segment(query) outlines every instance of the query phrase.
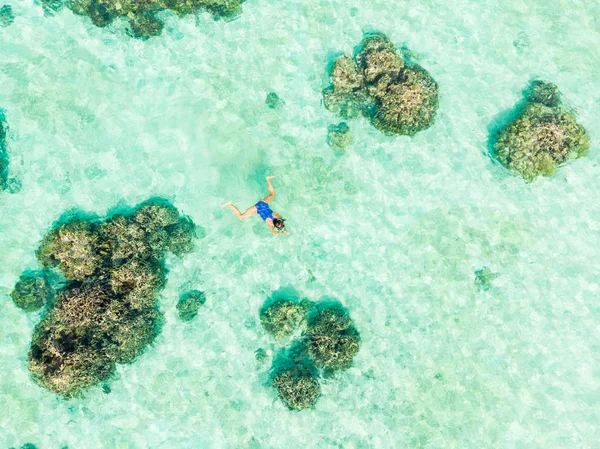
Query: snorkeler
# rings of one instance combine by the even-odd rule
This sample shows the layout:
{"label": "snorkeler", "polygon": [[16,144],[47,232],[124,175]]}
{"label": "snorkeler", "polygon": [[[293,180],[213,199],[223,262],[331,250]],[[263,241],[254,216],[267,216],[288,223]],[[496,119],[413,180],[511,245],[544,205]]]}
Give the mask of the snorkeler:
{"label": "snorkeler", "polygon": [[260,201],[255,205],[249,208],[243,213],[234,205],[230,202],[223,204],[223,207],[227,206],[234,212],[236,216],[242,220],[250,216],[257,214],[262,218],[269,227],[273,234],[289,234],[284,225],[285,220],[279,215],[271,210],[269,204],[275,197],[275,191],[270,180],[276,176],[268,176],[266,178],[270,195]]}

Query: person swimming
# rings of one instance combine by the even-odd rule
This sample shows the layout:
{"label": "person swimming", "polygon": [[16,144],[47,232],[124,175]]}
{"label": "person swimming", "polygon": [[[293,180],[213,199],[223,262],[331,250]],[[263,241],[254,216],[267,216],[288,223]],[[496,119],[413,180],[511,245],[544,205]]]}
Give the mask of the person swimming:
{"label": "person swimming", "polygon": [[272,185],[271,180],[276,176],[268,176],[266,178],[268,186],[269,196],[260,201],[253,206],[249,208],[243,213],[231,202],[225,203],[221,207],[229,207],[241,221],[248,217],[256,214],[260,216],[265,222],[269,226],[270,230],[273,234],[287,234],[289,233],[285,227],[285,220],[278,214],[272,211],[269,204],[275,197],[275,190]]}

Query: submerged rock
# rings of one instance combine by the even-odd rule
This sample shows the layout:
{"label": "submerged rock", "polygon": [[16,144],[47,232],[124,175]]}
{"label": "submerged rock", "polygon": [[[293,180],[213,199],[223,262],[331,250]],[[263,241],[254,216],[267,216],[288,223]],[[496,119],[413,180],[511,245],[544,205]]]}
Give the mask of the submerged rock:
{"label": "submerged rock", "polygon": [[[147,39],[161,34],[164,24],[157,16],[160,11],[169,10],[180,16],[191,14],[204,10],[212,14],[215,19],[222,18],[226,20],[231,20],[241,14],[243,0],[116,0],[73,0],[65,3],[75,14],[89,17],[95,26],[104,27],[113,22],[116,18],[123,17],[129,21],[132,36],[141,39]],[[60,2],[56,0],[43,0],[45,11],[54,11],[60,8]]]}
{"label": "submerged rock", "polygon": [[[131,363],[152,343],[161,330],[164,315],[158,310],[157,297],[166,282],[166,270],[162,261],[169,248],[170,231],[183,219],[172,205],[164,201],[149,201],[128,214],[116,215],[103,221],[75,219],[59,224],[45,236],[37,252],[39,263],[45,267],[55,267],[60,270],[69,283],[57,293],[52,304],[34,330],[27,364],[35,381],[40,385],[64,397],[79,396],[85,389],[108,380],[115,371],[116,364]],[[44,289],[35,286],[32,297],[37,298]]]}
{"label": "submerged rock", "polygon": [[361,115],[367,117],[376,128],[387,134],[413,135],[431,126],[433,122],[438,106],[439,89],[437,84],[427,71],[418,65],[406,62],[385,35],[378,33],[365,37],[360,51],[353,58],[347,55],[343,55],[337,58],[332,68],[331,77],[332,86],[324,91],[324,101],[326,108],[346,118],[353,118]]}
{"label": "submerged rock", "polygon": [[200,291],[196,290],[191,290],[191,291],[184,293],[180,298],[176,307],[178,311],[180,319],[185,322],[193,320],[198,314],[199,309],[206,301],[206,297],[204,293]]}
{"label": "submerged rock", "polygon": [[340,150],[344,150],[351,145],[353,140],[351,131],[349,127],[345,122],[342,122],[337,125],[330,125],[328,128],[328,134],[327,143],[332,147]]}
{"label": "submerged rock", "polygon": [[321,394],[321,388],[316,374],[302,364],[296,364],[289,368],[281,370],[273,377],[272,384],[276,389],[280,398],[290,410],[299,410],[314,407]]}
{"label": "submerged rock", "polygon": [[590,148],[589,138],[584,127],[578,124],[573,113],[563,108],[559,89],[553,84],[537,80],[532,82],[528,90],[525,94],[525,104],[518,112],[516,117],[497,133],[494,148],[494,152],[499,161],[512,172],[521,176],[528,181],[535,179],[538,175],[549,176],[554,174],[560,166],[571,160],[585,156]]}

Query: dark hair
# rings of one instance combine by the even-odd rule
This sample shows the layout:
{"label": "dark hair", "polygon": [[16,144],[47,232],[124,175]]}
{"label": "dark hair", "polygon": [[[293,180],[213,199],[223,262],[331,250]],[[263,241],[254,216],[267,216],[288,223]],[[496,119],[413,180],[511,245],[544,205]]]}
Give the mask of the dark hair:
{"label": "dark hair", "polygon": [[277,218],[274,218],[273,220],[273,224],[276,228],[280,229],[284,227],[285,226],[284,223],[285,220]]}

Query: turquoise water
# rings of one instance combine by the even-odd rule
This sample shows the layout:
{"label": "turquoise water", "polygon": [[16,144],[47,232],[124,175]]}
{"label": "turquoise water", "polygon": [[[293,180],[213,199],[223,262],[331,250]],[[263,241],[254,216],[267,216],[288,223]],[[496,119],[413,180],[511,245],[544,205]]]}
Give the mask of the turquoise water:
{"label": "turquoise water", "polygon": [[[167,14],[164,35],[145,42],[129,39],[117,22],[104,30],[65,9],[51,18],[30,2],[12,1],[15,23],[0,30],[0,105],[7,113],[11,175],[23,183],[19,193],[0,193],[0,448],[31,442],[41,448],[422,448],[598,448],[600,414],[600,188],[598,142],[600,116],[600,4],[594,1],[305,1],[248,0],[240,17],[233,22],[215,21],[207,14],[180,18]],[[26,367],[27,350],[39,313],[26,313],[14,307],[8,295],[23,269],[36,268],[35,249],[52,222],[67,209],[78,208],[101,215],[120,202],[135,205],[155,194],[165,197],[207,231],[192,255],[168,258],[169,281],[159,301],[168,321],[156,342],[134,365],[120,366],[109,395],[93,388],[86,397],[66,402],[32,383]],[[367,30],[382,30],[400,48],[404,43],[441,86],[440,108],[434,126],[414,137],[385,137],[364,120],[350,121],[355,143],[343,155],[326,145],[327,126],[340,120],[321,106],[321,90],[328,85],[327,66],[339,52],[351,52]],[[262,329],[257,315],[261,304],[275,291],[288,288],[309,299],[338,298],[349,310],[362,336],[362,347],[351,369],[323,382],[323,395],[315,409],[290,413],[267,385],[271,360],[257,364],[254,351],[263,347],[271,357],[279,347]],[[527,184],[487,157],[488,134],[520,99],[522,89],[533,76],[556,82],[592,138],[591,154],[562,168],[556,176]],[[220,204],[229,200],[245,208],[266,194],[264,175],[277,175],[274,209],[287,218],[290,236],[273,237],[258,218],[240,222]],[[206,292],[207,302],[194,322],[178,321],[175,306],[180,293],[193,288]],[[499,275],[487,292],[477,289],[474,272],[486,266]],[[276,91],[287,105],[273,111],[263,103],[268,92]]]}

